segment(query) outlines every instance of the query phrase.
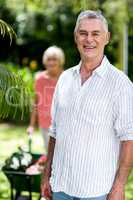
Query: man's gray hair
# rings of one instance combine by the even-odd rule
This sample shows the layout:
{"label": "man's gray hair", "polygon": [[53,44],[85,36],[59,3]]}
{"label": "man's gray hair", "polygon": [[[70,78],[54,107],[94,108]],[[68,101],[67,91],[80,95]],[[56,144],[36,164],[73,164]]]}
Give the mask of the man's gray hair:
{"label": "man's gray hair", "polygon": [[83,11],[79,14],[77,19],[76,24],[74,31],[74,33],[78,31],[77,30],[79,26],[81,20],[85,18],[92,19],[98,19],[102,21],[100,22],[102,22],[104,26],[106,31],[108,31],[108,23],[106,19],[102,14],[101,11],[86,10],[84,11]]}

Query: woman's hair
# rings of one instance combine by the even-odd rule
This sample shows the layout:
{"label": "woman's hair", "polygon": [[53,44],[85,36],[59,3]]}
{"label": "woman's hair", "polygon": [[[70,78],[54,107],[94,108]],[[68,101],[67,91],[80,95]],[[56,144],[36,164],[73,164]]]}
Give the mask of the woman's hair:
{"label": "woman's hair", "polygon": [[45,50],[43,54],[42,61],[43,64],[45,65],[47,61],[48,58],[51,57],[55,56],[59,61],[60,62],[60,66],[63,66],[65,62],[65,57],[64,53],[62,49],[56,46],[51,46]]}

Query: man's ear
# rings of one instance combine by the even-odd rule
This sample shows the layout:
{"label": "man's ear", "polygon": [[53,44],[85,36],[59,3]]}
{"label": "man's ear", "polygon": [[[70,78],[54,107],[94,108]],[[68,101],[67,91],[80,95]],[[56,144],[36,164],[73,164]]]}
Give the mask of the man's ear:
{"label": "man's ear", "polygon": [[110,32],[107,32],[106,37],[106,45],[109,43],[110,39]]}

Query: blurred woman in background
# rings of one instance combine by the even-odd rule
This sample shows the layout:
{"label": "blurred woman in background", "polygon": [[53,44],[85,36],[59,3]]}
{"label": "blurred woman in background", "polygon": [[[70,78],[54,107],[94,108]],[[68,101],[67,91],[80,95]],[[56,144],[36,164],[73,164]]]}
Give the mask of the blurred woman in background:
{"label": "blurred woman in background", "polygon": [[44,141],[44,146],[47,153],[49,139],[48,132],[51,120],[50,112],[51,108],[52,99],[55,87],[58,79],[63,70],[63,66],[65,61],[65,58],[64,53],[62,49],[56,46],[52,46],[45,50],[44,52],[42,60],[44,66],[47,69],[41,72],[38,72],[35,78],[35,104],[34,102],[32,113],[31,112],[30,124],[27,130],[28,133],[31,134],[34,132],[34,128],[37,121],[42,133]]}

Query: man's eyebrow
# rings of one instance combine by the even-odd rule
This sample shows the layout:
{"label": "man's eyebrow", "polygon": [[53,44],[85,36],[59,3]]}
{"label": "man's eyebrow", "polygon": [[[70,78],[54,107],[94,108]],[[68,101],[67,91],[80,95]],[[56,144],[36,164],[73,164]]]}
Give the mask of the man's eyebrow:
{"label": "man's eyebrow", "polygon": [[79,29],[79,32],[87,32],[87,31],[83,29]]}
{"label": "man's eyebrow", "polygon": [[[100,33],[102,31],[98,30],[93,30],[90,32],[96,33]],[[79,29],[79,32],[88,32],[88,31],[83,29]]]}
{"label": "man's eyebrow", "polygon": [[93,30],[92,32],[98,33],[102,32],[99,30]]}

